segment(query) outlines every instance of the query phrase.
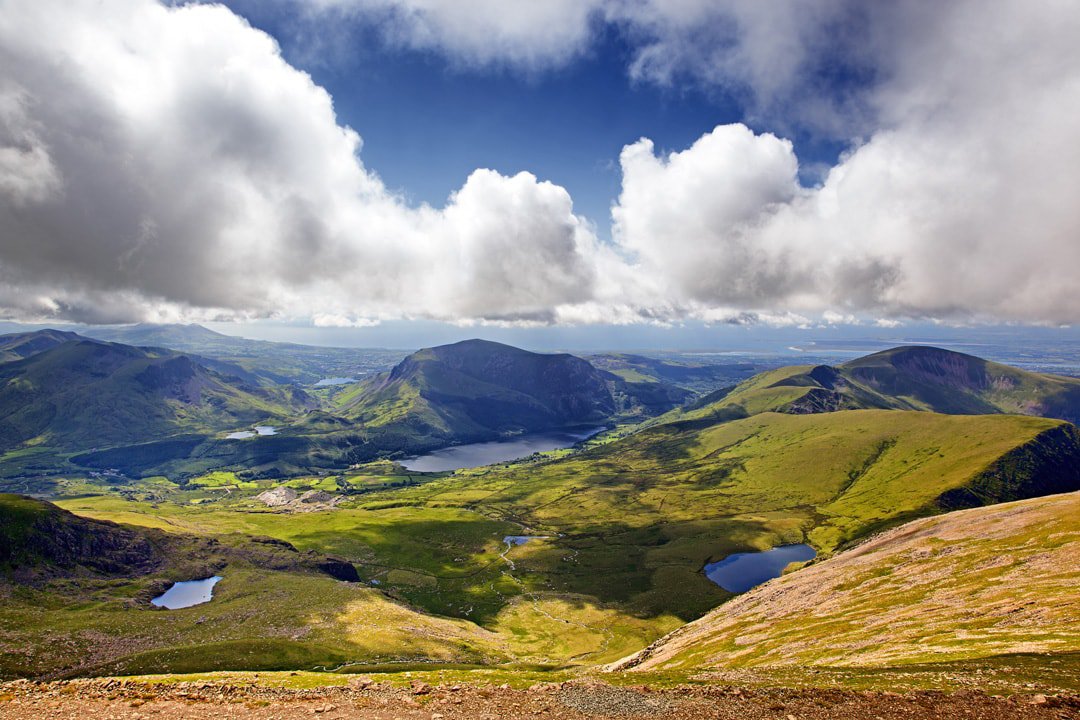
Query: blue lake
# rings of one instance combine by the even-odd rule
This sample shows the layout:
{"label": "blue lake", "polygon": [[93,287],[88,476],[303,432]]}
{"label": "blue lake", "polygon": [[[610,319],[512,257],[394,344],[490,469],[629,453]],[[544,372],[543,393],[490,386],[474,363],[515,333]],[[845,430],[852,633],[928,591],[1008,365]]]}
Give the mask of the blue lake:
{"label": "blue lake", "polygon": [[208,602],[212,599],[213,587],[223,578],[219,576],[213,576],[202,580],[184,581],[175,583],[163,594],[151,600],[152,605],[169,609],[180,609]]}
{"label": "blue lake", "polygon": [[226,435],[226,439],[245,439],[257,436],[268,436],[277,434],[276,428],[272,426],[255,426],[253,431],[238,431]]}
{"label": "blue lake", "polygon": [[740,553],[731,555],[715,563],[707,564],[704,569],[706,576],[713,582],[729,592],[741,593],[774,578],[780,577],[785,567],[792,562],[803,562],[813,559],[817,553],[811,546],[804,544],[780,546],[764,552]]}
{"label": "blue lake", "polygon": [[325,378],[321,379],[314,384],[315,387],[321,387],[338,385],[349,384],[357,381],[355,378],[347,377],[332,377],[330,378]]}
{"label": "blue lake", "polygon": [[603,431],[605,427],[595,427],[573,431],[558,431],[526,434],[510,440],[468,444],[445,448],[420,456],[399,461],[401,465],[408,470],[419,472],[442,472],[481,466],[523,458],[535,453],[570,447]]}
{"label": "blue lake", "polygon": [[519,546],[524,544],[531,540],[538,539],[545,539],[549,536],[534,536],[519,535],[515,536],[504,536],[504,543],[511,546]]}

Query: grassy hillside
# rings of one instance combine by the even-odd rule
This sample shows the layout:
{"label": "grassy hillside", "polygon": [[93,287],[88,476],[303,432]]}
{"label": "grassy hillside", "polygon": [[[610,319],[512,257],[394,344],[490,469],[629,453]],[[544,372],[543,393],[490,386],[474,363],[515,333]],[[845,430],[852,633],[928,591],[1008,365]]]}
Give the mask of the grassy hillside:
{"label": "grassy hillside", "polygon": [[770,411],[803,414],[867,408],[929,411],[950,414],[1020,414],[1055,418],[1076,422],[1080,417],[1080,379],[1029,372],[964,354],[925,346],[904,346],[866,356],[838,366],[792,366],[762,373],[734,386],[706,395],[687,408],[672,412],[660,421],[694,420],[721,421]]}
{"label": "grassy hillside", "polygon": [[[47,503],[14,495],[0,495],[0,672],[0,676],[114,673],[246,667],[279,669],[389,661],[496,662],[506,658],[506,643],[493,634],[464,621],[428,616],[393,601],[374,589],[339,581],[341,563],[317,553],[303,552],[282,541],[231,534],[210,537],[140,528],[81,518]],[[153,607],[148,601],[175,581],[216,575],[223,575],[210,604],[170,612]]]}
{"label": "grassy hillside", "polygon": [[[396,584],[430,588],[425,572],[440,571],[464,584],[488,566],[508,567],[498,554],[501,534],[515,530],[512,525],[487,521],[462,511],[396,512],[363,520],[364,513],[319,513],[307,516],[228,512],[220,513],[142,515],[138,504],[119,501],[131,509],[116,518],[129,522],[149,521],[156,527],[140,530],[76,517],[41,502],[13,496],[0,496],[0,518],[8,507],[58,519],[60,532],[85,538],[104,529],[152,541],[156,565],[117,572],[75,564],[62,573],[38,572],[31,583],[17,570],[46,565],[22,551],[31,540],[24,535],[17,543],[23,563],[10,573],[0,572],[0,676],[203,671],[217,669],[311,669],[361,665],[454,663],[495,664],[507,661],[561,663],[573,658],[613,660],[673,628],[675,623],[638,620],[583,597],[508,598],[505,608],[483,628],[469,620],[424,613],[394,597]],[[380,568],[377,573],[391,594],[373,586],[339,582],[326,575],[324,555],[313,549],[329,547],[370,558],[371,548],[387,549],[418,570]],[[153,608],[148,601],[172,581],[211,575],[223,576],[210,603],[172,612]],[[518,586],[513,575],[486,575],[483,581],[513,594]],[[277,531],[278,539],[226,532],[228,524],[248,532]],[[478,562],[462,562],[473,552],[492,551]]]}
{"label": "grassy hillside", "polygon": [[1071,493],[975,509],[914,521],[880,535],[855,548],[754,589],[619,665],[634,670],[699,670],[787,665],[810,666],[889,666],[1013,655],[1080,652],[1080,600],[1075,591],[1080,578],[1080,493]]}
{"label": "grassy hillside", "polygon": [[52,348],[60,344],[85,339],[74,333],[52,330],[40,331],[0,335],[0,363],[20,360]]}
{"label": "grassy hillside", "polygon": [[603,421],[615,412],[615,403],[602,375],[586,361],[566,354],[550,355],[533,353],[497,343],[475,340],[420,351],[409,356],[388,374],[373,378],[340,399],[342,413],[369,428],[406,427],[415,434],[452,440],[475,439]]}
{"label": "grassy hillside", "polygon": [[991,412],[1014,413],[1058,418],[1075,422],[1080,421],[1080,379],[1028,372],[968,355],[924,347],[902,347],[878,353],[846,363],[839,370],[844,377],[870,390],[896,398],[917,408],[941,412],[977,414]]}
{"label": "grassy hillside", "polygon": [[389,369],[406,355],[405,351],[377,349],[338,348],[254,340],[218,333],[196,324],[157,324],[141,323],[133,325],[88,327],[80,331],[87,336],[101,340],[139,346],[161,347],[230,363],[262,378],[277,383],[298,383],[307,385],[327,377],[362,377]]}
{"label": "grassy hillside", "polygon": [[[1023,385],[962,380],[949,363],[919,370],[901,356],[882,356],[880,366],[787,368],[756,376],[673,419],[556,460],[535,459],[437,475],[410,474],[390,462],[350,467],[367,456],[442,441],[456,432],[503,433],[572,422],[616,409],[607,378],[583,361],[471,343],[416,353],[362,396],[338,395],[359,424],[330,412],[312,413],[277,435],[236,442],[210,438],[206,431],[255,408],[290,408],[175,353],[76,341],[0,366],[0,405],[25,428],[35,421],[45,427],[15,453],[32,452],[35,442],[90,442],[64,426],[117,421],[163,438],[83,455],[108,468],[114,459],[150,469],[176,444],[177,459],[164,478],[103,477],[56,482],[67,495],[58,505],[85,518],[123,523],[128,527],[102,526],[19,500],[0,498],[0,539],[9,543],[8,567],[56,564],[86,543],[47,544],[45,537],[86,537],[105,527],[147,538],[163,557],[161,569],[106,577],[83,561],[68,562],[72,571],[23,583],[15,574],[0,582],[0,673],[188,671],[233,668],[307,668],[384,662],[493,663],[588,666],[621,658],[733,597],[703,576],[703,565],[737,552],[807,541],[825,558],[910,520],[954,510],[1080,489],[1080,430],[1060,420],[999,412],[984,415],[932,413],[924,374],[950,398],[999,398]],[[223,569],[220,602],[162,616],[145,602],[165,579],[187,579]],[[282,485],[346,495],[334,510],[296,513],[269,509],[255,496]],[[318,559],[330,556],[354,568],[366,586],[337,583],[317,571]],[[226,464],[278,468],[286,457],[292,474],[206,472]],[[52,404],[68,411],[41,420],[28,411]],[[903,403],[917,409],[843,409],[848,401],[862,408]],[[341,472],[328,475],[302,470],[336,462]],[[505,542],[507,535],[535,536],[523,546]],[[1028,394],[1051,392],[1030,378]],[[71,652],[61,656],[46,649],[65,642]],[[887,367],[903,371],[888,381]]]}
{"label": "grassy hillside", "polygon": [[211,370],[190,357],[166,351],[85,340],[65,342],[21,360],[0,364],[0,450],[11,450],[23,443],[70,450],[95,448],[153,440],[186,432],[216,432],[268,420],[281,420],[303,409],[304,394],[290,389],[273,390],[246,386],[242,381]]}
{"label": "grassy hillside", "polygon": [[[195,486],[173,490],[129,488],[123,499],[112,494],[72,497],[61,506],[84,515],[210,537],[241,533],[279,538],[300,548],[345,558],[388,596],[431,614],[470,621],[510,642],[510,656],[526,662],[592,664],[624,655],[732,597],[703,577],[702,566],[732,553],[809,540],[825,555],[882,528],[968,503],[994,502],[1079,487],[1080,441],[1075,427],[1056,421],[1018,416],[948,416],[922,412],[854,411],[802,416],[769,413],[705,428],[658,427],[560,461],[511,465],[428,478],[391,488],[363,477],[288,481],[294,488],[364,487],[334,511],[296,514],[271,512],[253,496],[280,483],[267,479],[223,489]],[[521,534],[543,536],[512,548],[501,538]]]}
{"label": "grassy hillside", "polygon": [[10,572],[22,577],[46,576],[51,573],[83,570],[123,576],[147,573],[161,565],[160,553],[140,534],[106,521],[84,519],[50,504],[17,495],[0,494],[0,572]]}

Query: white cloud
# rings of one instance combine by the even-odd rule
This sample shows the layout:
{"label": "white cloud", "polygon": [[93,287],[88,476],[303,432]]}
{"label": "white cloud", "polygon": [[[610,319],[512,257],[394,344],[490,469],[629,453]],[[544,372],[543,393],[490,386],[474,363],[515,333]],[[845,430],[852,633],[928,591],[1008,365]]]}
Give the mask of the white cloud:
{"label": "white cloud", "polygon": [[375,327],[380,324],[379,320],[370,318],[334,314],[316,313],[311,318],[313,327],[324,328],[330,327],[351,328],[360,328]]}
{"label": "white cloud", "polygon": [[387,41],[416,49],[441,51],[455,60],[468,65],[506,64],[530,70],[561,66],[584,51],[592,40],[593,22],[606,0],[410,0],[301,0],[317,10],[332,11],[329,16],[338,18],[343,13],[380,25]]}
{"label": "white cloud", "polygon": [[[616,239],[638,255],[644,269],[668,280],[671,290],[703,303],[800,312],[867,312],[887,316],[1067,323],[1080,317],[1080,295],[1075,290],[1080,257],[1080,128],[1074,121],[1080,109],[1080,10],[1058,2],[1041,14],[1008,2],[958,2],[945,5],[903,4],[906,52],[877,58],[889,76],[867,98],[882,126],[830,171],[821,187],[802,191],[785,182],[784,168],[795,160],[771,135],[752,135],[740,125],[716,129],[689,149],[666,160],[654,158],[650,143],[642,142],[623,152],[624,192],[614,211]],[[733,187],[745,203],[726,213]],[[735,147],[717,143],[717,136],[741,138]]]}
{"label": "white cloud", "polygon": [[784,269],[791,263],[784,248],[757,245],[755,230],[781,204],[789,201],[798,194],[797,165],[790,143],[770,135],[756,136],[742,124],[718,127],[687,150],[656,158],[652,142],[644,139],[626,147],[620,157],[624,181],[618,204],[613,209],[615,240],[637,257],[646,273],[666,280],[665,294],[677,300],[748,306],[791,290],[775,286],[778,281],[788,286],[800,281]]}
{"label": "white cloud", "polygon": [[444,209],[406,207],[358,158],[360,137],[337,122],[329,94],[283,60],[274,41],[221,6],[195,5],[170,9],[149,0],[112,0],[98,5],[10,1],[0,4],[0,237],[0,281],[15,290],[4,304],[9,314],[117,320],[188,314],[276,316],[290,314],[327,318],[392,317],[551,319],[553,305],[590,298],[594,269],[588,255],[595,242],[588,224],[574,215],[568,193],[525,172],[510,178],[491,171],[477,170]]}
{"label": "white cloud", "polygon": [[[872,32],[874,45],[888,41],[892,8],[880,5],[870,14],[859,0],[773,0],[764,3],[751,0],[418,0],[276,0],[317,29],[297,32],[295,51],[304,56],[326,52],[327,38],[339,35],[342,24],[352,21],[377,29],[390,46],[438,52],[453,63],[467,67],[507,66],[530,73],[560,67],[589,52],[603,33],[619,33],[629,44],[626,73],[632,80],[668,86],[689,82],[720,89],[745,101],[752,114],[782,121],[784,109],[799,108],[799,125],[838,131],[859,126],[865,110],[851,93],[823,96],[824,85],[836,83],[838,63],[844,71],[874,63],[874,55],[862,52]],[[338,37],[336,45],[348,45]]]}
{"label": "white cloud", "polygon": [[[601,244],[564,189],[524,172],[512,176],[476,169],[442,208],[409,206],[360,161],[360,136],[338,122],[329,94],[283,60],[275,42],[220,5],[164,6],[152,0],[107,0],[101,4],[0,0],[0,308],[7,316],[88,321],[305,317],[321,325],[358,325],[394,317],[494,323],[672,323],[688,317],[711,322],[801,325],[863,317],[1070,323],[1080,319],[1075,269],[1080,265],[1080,47],[1080,11],[1064,1],[1046,0],[1040,13],[1005,0],[875,5],[836,0],[773,3],[629,0],[542,3],[416,0],[321,0],[322,5],[377,18],[399,43],[446,52],[469,64],[505,63],[529,69],[557,66],[588,50],[597,23],[615,23],[633,43],[632,74],[656,83],[688,77],[748,95],[752,109],[789,123],[851,133],[852,148],[814,189],[799,186],[796,152],[786,139],[739,125],[717,126],[684,151],[660,154],[646,138],[623,148],[623,188],[613,211],[613,245]],[[824,93],[815,82],[826,68],[852,69],[859,80]]]}

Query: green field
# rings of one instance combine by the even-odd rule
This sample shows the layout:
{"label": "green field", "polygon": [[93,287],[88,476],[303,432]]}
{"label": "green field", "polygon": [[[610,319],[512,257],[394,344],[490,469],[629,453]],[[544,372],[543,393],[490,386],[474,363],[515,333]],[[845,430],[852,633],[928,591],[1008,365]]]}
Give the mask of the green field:
{"label": "green field", "polygon": [[[5,585],[0,621],[6,639],[0,661],[3,674],[58,672],[174,672],[219,669],[366,667],[373,663],[513,663],[549,667],[587,667],[621,658],[731,597],[702,575],[703,564],[736,552],[807,540],[826,556],[858,538],[916,516],[938,514],[960,489],[975,504],[1048,491],[1032,477],[1051,483],[1056,463],[1074,462],[1080,445],[1073,427],[1053,420],[1016,416],[946,416],[923,412],[851,411],[805,416],[769,413],[701,428],[684,423],[655,427],[604,442],[564,458],[513,463],[434,476],[406,475],[387,462],[360,468],[354,474],[240,482],[231,473],[212,473],[180,486],[160,477],[139,481],[66,479],[58,505],[81,515],[166,531],[177,537],[218,538],[228,546],[249,537],[277,538],[303,551],[335,556],[353,563],[365,584],[350,585],[308,572],[261,568],[241,558],[223,562],[220,596],[209,604],[176,612],[150,610],[144,603],[148,586],[177,571],[139,580],[55,579],[33,588]],[[254,499],[259,492],[282,484],[301,489],[355,489],[336,510],[276,513]],[[93,667],[72,664],[98,637],[127,638],[95,651]],[[76,639],[70,655],[45,650],[62,635]],[[508,547],[504,535],[542,535],[522,546]]]}

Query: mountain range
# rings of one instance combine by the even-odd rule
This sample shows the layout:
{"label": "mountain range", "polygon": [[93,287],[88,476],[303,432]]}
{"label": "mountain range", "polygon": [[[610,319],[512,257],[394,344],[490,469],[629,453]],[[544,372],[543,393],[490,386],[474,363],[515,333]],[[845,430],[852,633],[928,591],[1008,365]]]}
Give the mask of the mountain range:
{"label": "mountain range", "polygon": [[[763,413],[812,414],[853,409],[917,410],[953,414],[1019,413],[1072,420],[1080,416],[1080,379],[1027,372],[959,353],[923,346],[900,347],[836,366],[793,366],[772,370],[693,400],[691,390],[663,379],[667,374],[700,380],[703,370],[612,355],[605,371],[573,355],[536,353],[476,339],[414,352],[388,371],[336,389],[321,399],[291,384],[275,384],[233,362],[155,347],[139,347],[89,339],[70,333],[46,330],[0,337],[0,449],[32,449],[35,457],[61,452],[81,465],[140,473],[177,469],[197,457],[196,471],[224,467],[302,469],[306,463],[329,467],[469,442],[493,440],[527,433],[659,416],[645,424],[702,427]],[[127,334],[148,341],[186,337],[212,341],[211,331],[155,327],[126,329]],[[223,441],[223,434],[258,423],[280,426],[281,435],[243,443]]]}
{"label": "mountain range", "polygon": [[[1059,658],[1080,644],[1065,626],[1078,615],[1064,590],[1072,576],[1073,503],[1057,500],[1080,490],[1080,432],[1074,424],[1078,380],[1019,370],[933,347],[905,346],[840,364],[777,368],[743,379],[748,367],[721,372],[622,354],[595,359],[538,353],[478,340],[420,350],[359,382],[305,390],[220,358],[45,332],[0,337],[0,486],[56,501],[0,494],[0,674],[19,675],[290,669],[358,663],[461,663],[580,669],[615,662],[619,671],[655,670],[681,677],[727,669],[926,661],[934,656],[1000,658],[1030,646]],[[451,473],[412,473],[394,461],[411,452],[584,425],[618,426],[586,447]],[[809,565],[739,597],[710,580],[704,567],[732,556],[802,542],[818,554]],[[160,617],[147,601],[172,581],[213,575],[224,576],[212,603]],[[328,499],[320,504],[269,507],[264,498],[282,492]],[[228,437],[256,423],[273,424],[277,434]],[[702,394],[708,379],[740,382]],[[979,617],[965,609],[963,597],[979,598]],[[72,653],[49,651],[71,637]],[[94,644],[104,632],[123,641]]]}
{"label": "mountain range", "polygon": [[38,347],[40,351],[0,365],[0,448],[9,450],[24,444],[49,446],[65,450],[82,450],[148,441],[183,433],[212,433],[241,428],[257,422],[281,421],[314,403],[303,391],[287,386],[269,388],[247,384],[241,376],[223,374],[229,367],[166,350],[47,335],[35,342],[24,338],[14,346],[18,348]]}
{"label": "mountain range", "polygon": [[962,353],[926,346],[903,346],[872,354],[837,366],[789,366],[761,373],[739,384],[712,392],[662,420],[729,417],[743,417],[763,412],[803,414],[855,409],[892,409],[925,411],[949,414],[1023,414],[1077,421],[1080,417],[1080,378],[1029,372]]}

